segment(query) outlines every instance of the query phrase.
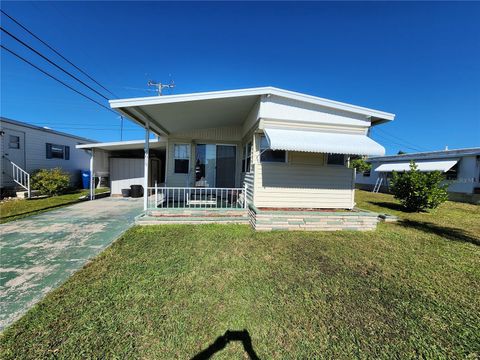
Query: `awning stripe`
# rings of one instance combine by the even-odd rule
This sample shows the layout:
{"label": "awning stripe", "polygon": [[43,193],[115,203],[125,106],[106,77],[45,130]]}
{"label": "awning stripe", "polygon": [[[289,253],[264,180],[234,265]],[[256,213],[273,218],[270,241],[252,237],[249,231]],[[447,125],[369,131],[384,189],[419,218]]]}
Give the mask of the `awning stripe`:
{"label": "awning stripe", "polygon": [[356,134],[333,133],[310,130],[301,130],[270,128],[265,128],[264,130],[270,149],[275,150],[298,151],[305,152],[326,153],[356,155],[382,156],[386,153],[384,147],[365,135]]}
{"label": "awning stripe", "polygon": [[[451,169],[460,159],[451,159],[453,160],[435,161],[426,161],[416,162],[418,170],[422,172],[439,171],[445,172]],[[410,170],[410,162],[403,162],[399,163],[389,163],[383,164],[374,169],[375,172],[390,172],[394,171],[401,172]]]}

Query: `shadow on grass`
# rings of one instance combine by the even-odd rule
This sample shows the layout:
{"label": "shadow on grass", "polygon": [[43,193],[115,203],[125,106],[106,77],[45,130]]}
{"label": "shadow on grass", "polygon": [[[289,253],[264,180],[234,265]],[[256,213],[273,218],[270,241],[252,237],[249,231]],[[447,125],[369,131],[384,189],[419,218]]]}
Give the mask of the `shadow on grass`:
{"label": "shadow on grass", "polygon": [[253,348],[251,338],[247,330],[237,331],[227,330],[224,335],[220,336],[210,345],[205,349],[200,352],[190,359],[193,360],[200,360],[207,359],[211,358],[214,354],[224,349],[229,342],[234,341],[241,341],[244,349],[247,354],[251,360],[260,360]]}
{"label": "shadow on grass", "polygon": [[464,242],[472,243],[472,244],[480,246],[480,238],[476,238],[466,233],[464,230],[460,229],[439,226],[435,224],[427,222],[414,221],[410,220],[403,220],[397,224],[407,227],[416,229],[428,233],[432,233],[443,237],[453,241]]}
{"label": "shadow on grass", "polygon": [[399,211],[404,212],[410,212],[400,204],[389,202],[372,201],[368,201],[368,203],[377,206],[387,208],[391,210]]}

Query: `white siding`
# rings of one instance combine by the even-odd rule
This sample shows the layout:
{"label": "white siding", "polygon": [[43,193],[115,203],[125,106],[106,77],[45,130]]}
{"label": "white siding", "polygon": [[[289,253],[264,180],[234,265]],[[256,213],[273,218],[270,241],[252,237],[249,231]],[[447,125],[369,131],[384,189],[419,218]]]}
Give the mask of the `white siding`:
{"label": "white siding", "polygon": [[246,185],[247,191],[247,202],[253,204],[254,202],[254,181],[255,175],[252,171],[248,173],[243,173],[243,183],[245,187]]}
{"label": "white siding", "polygon": [[326,107],[302,102],[290,99],[283,98],[273,95],[269,97],[263,97],[260,107],[259,117],[262,118],[292,121],[299,121],[316,124],[336,124],[342,126],[348,125],[355,126],[370,126],[370,121],[367,116],[351,113],[344,111],[330,109]]}
{"label": "white siding", "polygon": [[112,195],[120,195],[122,189],[129,189],[131,185],[144,185],[144,159],[132,158],[110,158],[110,170],[111,192]]}
{"label": "white siding", "polygon": [[[30,173],[39,169],[49,169],[59,167],[63,170],[71,174],[71,181],[74,186],[80,182],[80,170],[89,170],[89,165],[90,155],[84,150],[75,148],[76,145],[86,142],[76,138],[48,132],[28,127],[10,123],[2,120],[2,129],[9,129],[17,131],[21,131],[25,133],[25,170]],[[47,159],[46,154],[46,143],[70,146],[70,160],[60,159]]]}
{"label": "white siding", "polygon": [[301,164],[287,163],[283,164],[271,163],[255,164],[255,179],[254,202],[257,207],[309,208],[352,208],[354,187],[353,178],[353,170],[342,166],[336,166],[314,165],[312,160],[312,164]]}

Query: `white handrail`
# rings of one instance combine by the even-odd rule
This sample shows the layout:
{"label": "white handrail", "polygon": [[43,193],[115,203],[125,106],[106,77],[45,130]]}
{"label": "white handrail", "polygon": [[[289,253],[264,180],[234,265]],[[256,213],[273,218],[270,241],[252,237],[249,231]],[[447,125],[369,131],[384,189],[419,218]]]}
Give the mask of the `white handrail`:
{"label": "white handrail", "polygon": [[180,187],[160,187],[156,186],[147,188],[148,206],[146,207],[150,210],[157,209],[199,208],[197,209],[242,209],[246,208],[246,187],[240,188]]}
{"label": "white handrail", "polygon": [[28,173],[19,166],[13,162],[11,160],[10,162],[12,165],[12,173],[14,182],[18,184],[27,190],[28,194],[28,198],[32,197],[31,196],[30,178],[30,174]]}

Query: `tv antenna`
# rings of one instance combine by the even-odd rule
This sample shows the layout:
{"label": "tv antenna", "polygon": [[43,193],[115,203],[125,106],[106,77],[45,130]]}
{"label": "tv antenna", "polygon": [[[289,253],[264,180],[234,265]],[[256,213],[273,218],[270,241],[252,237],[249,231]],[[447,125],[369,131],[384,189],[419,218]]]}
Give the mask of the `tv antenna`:
{"label": "tv antenna", "polygon": [[163,89],[173,89],[175,86],[173,79],[170,83],[171,84],[164,84],[160,82],[154,82],[156,81],[149,80],[147,83],[148,86],[152,86],[155,87],[158,94],[158,96],[162,96]]}

